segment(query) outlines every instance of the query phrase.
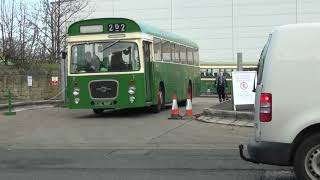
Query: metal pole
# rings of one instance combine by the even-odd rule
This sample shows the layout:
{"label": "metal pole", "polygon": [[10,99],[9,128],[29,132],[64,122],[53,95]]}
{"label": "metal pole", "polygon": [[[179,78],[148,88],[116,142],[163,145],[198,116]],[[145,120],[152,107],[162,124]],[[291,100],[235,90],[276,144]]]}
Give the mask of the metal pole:
{"label": "metal pole", "polygon": [[298,22],[298,0],[296,0],[296,25]]}
{"label": "metal pole", "polygon": [[242,66],[243,60],[243,55],[240,51],[238,54],[237,52],[237,71],[242,71],[243,70]]}
{"label": "metal pole", "polygon": [[233,52],[235,52],[234,45],[234,8],[233,10],[234,6],[234,0],[232,0],[232,55],[233,65],[235,62],[235,58],[234,57],[235,53]]}
{"label": "metal pole", "polygon": [[114,0],[112,0],[112,12],[113,18],[115,15],[114,4]]}
{"label": "metal pole", "polygon": [[173,23],[172,25],[173,17],[173,9],[172,4],[173,6],[172,1],[173,0],[170,0],[171,5],[170,8],[170,14],[171,22],[170,20],[171,26],[170,25],[171,29],[171,33],[172,31],[172,27]]}
{"label": "metal pole", "polygon": [[62,99],[64,103],[66,102],[66,98],[65,94],[64,90],[65,92],[65,59],[63,58],[61,58],[61,64],[60,62],[61,68],[60,66],[61,72],[61,89]]}

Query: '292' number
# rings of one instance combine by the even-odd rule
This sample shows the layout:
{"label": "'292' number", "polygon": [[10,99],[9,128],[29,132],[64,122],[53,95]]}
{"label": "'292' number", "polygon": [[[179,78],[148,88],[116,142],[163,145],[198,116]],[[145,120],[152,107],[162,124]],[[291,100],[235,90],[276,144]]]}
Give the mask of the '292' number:
{"label": "'292' number", "polygon": [[122,23],[120,24],[108,24],[108,31],[111,32],[125,32],[126,30],[126,25]]}

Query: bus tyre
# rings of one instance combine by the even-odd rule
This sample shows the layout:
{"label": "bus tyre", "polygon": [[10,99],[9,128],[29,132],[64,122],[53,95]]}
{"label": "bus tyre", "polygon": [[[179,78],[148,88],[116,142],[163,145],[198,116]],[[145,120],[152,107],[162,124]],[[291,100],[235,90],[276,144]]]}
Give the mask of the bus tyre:
{"label": "bus tyre", "polygon": [[165,101],[164,92],[162,86],[160,86],[158,90],[157,97],[157,103],[153,108],[153,112],[158,113],[162,110],[160,109],[164,109],[165,105]]}
{"label": "bus tyre", "polygon": [[294,164],[294,170],[298,180],[319,180],[320,178],[320,133],[316,134],[312,135],[305,139],[298,148],[295,155]]}
{"label": "bus tyre", "polygon": [[93,109],[93,112],[96,114],[102,114],[104,110],[105,109]]}

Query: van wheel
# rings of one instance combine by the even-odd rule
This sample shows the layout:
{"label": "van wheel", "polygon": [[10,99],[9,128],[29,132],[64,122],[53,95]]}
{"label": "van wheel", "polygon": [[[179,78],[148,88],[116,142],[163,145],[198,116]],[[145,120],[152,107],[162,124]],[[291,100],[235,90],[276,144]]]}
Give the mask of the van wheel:
{"label": "van wheel", "polygon": [[296,152],[294,162],[294,168],[297,179],[302,180],[319,180],[320,178],[320,133],[317,134],[313,135],[312,135],[305,139],[303,143],[299,146]]}
{"label": "van wheel", "polygon": [[93,109],[93,112],[96,114],[102,114],[104,110],[105,109]]}
{"label": "van wheel", "polygon": [[164,109],[165,105],[165,96],[164,91],[162,86],[159,86],[158,92],[157,95],[157,103],[153,108],[153,112],[158,113],[162,110],[160,109]]}

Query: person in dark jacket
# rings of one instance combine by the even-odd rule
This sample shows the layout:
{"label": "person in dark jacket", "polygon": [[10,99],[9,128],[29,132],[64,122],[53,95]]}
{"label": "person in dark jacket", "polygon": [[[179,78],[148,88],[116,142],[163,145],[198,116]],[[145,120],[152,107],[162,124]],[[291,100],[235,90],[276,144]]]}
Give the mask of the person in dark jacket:
{"label": "person in dark jacket", "polygon": [[214,84],[217,90],[217,93],[219,97],[219,101],[222,102],[222,100],[225,101],[226,96],[225,92],[226,94],[227,83],[226,79],[223,74],[223,72],[220,72],[217,76]]}

